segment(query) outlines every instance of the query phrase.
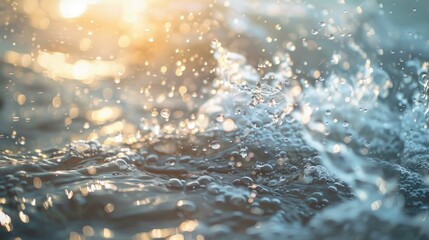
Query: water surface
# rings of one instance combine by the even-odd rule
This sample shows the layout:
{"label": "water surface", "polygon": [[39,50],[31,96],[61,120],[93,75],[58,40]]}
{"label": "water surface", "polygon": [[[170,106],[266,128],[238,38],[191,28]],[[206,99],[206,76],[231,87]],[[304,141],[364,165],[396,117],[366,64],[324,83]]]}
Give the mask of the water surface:
{"label": "water surface", "polygon": [[277,1],[259,0],[215,1],[51,0],[5,1],[0,4],[0,121],[0,235],[2,239],[328,239],[427,239],[429,201],[428,58],[429,33],[426,27],[428,4],[423,1],[307,1],[293,0]]}

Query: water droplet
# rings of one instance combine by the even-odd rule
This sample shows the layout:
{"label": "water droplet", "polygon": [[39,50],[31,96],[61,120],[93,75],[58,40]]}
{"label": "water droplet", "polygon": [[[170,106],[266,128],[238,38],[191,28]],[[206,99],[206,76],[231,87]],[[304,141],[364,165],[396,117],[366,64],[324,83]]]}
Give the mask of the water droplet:
{"label": "water droplet", "polygon": [[188,215],[189,215],[197,211],[197,207],[194,202],[187,200],[179,200],[176,205],[178,210],[182,212],[183,214]]}
{"label": "water droplet", "polygon": [[206,185],[207,185],[211,182],[215,181],[214,180],[212,177],[205,175],[201,176],[196,180],[201,184]]}
{"label": "water droplet", "polygon": [[176,178],[172,178],[168,180],[167,184],[166,184],[168,188],[177,190],[181,190],[184,189],[184,185],[183,185],[182,181]]}
{"label": "water droplet", "polygon": [[146,161],[150,163],[154,163],[158,161],[159,159],[158,155],[154,154],[151,154],[147,156]]}
{"label": "water droplet", "polygon": [[295,51],[296,48],[294,44],[292,43],[294,42],[288,42],[286,45],[287,50],[292,52]]}
{"label": "water droplet", "polygon": [[169,119],[170,115],[170,110],[168,109],[162,109],[160,115],[161,113],[161,117],[165,119]]}
{"label": "water droplet", "polygon": [[240,178],[241,183],[245,184],[245,185],[249,186],[253,184],[253,179],[247,176],[243,176],[245,177]]}
{"label": "water droplet", "polygon": [[261,171],[264,173],[270,173],[274,170],[273,167],[269,164],[265,164],[261,167]]}
{"label": "water droplet", "polygon": [[216,121],[221,122],[223,122],[225,119],[224,115],[220,114],[219,114],[216,119]]}
{"label": "water droplet", "polygon": [[318,204],[318,200],[317,199],[313,197],[310,197],[306,199],[306,203],[309,204],[307,205],[313,208],[317,208]]}
{"label": "water droplet", "polygon": [[26,141],[25,137],[23,136],[19,138],[19,144],[24,145],[25,145]]}
{"label": "water droplet", "polygon": [[218,148],[219,150],[221,146],[220,142],[216,141],[213,141],[210,146],[211,148],[217,150]]}
{"label": "water droplet", "polygon": [[189,189],[196,189],[200,187],[200,183],[197,181],[193,181],[186,183],[186,188]]}
{"label": "water droplet", "polygon": [[120,170],[125,170],[129,168],[129,166],[126,161],[122,160],[124,159],[119,159],[117,160],[116,160],[115,164],[117,165]]}

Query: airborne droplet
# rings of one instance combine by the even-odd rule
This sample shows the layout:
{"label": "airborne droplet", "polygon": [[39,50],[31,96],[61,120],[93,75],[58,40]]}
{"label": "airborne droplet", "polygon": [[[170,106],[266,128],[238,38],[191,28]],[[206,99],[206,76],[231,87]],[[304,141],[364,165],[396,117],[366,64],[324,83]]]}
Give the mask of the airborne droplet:
{"label": "airborne droplet", "polygon": [[169,119],[170,115],[170,110],[168,109],[162,109],[160,115],[161,113],[161,117],[165,119]]}
{"label": "airborne droplet", "polygon": [[220,142],[216,141],[213,141],[210,146],[211,148],[216,150],[220,148],[221,146]]}

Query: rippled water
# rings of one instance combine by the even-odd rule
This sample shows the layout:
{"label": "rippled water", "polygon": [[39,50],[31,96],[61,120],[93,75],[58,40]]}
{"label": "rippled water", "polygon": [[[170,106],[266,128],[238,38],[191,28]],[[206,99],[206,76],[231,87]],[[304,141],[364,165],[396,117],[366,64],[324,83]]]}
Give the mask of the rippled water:
{"label": "rippled water", "polygon": [[429,239],[429,156],[428,103],[429,33],[426,27],[428,2],[420,1],[269,1],[265,0],[197,1],[27,0],[0,2],[0,53],[2,57],[0,83],[0,233],[1,239],[355,239]]}

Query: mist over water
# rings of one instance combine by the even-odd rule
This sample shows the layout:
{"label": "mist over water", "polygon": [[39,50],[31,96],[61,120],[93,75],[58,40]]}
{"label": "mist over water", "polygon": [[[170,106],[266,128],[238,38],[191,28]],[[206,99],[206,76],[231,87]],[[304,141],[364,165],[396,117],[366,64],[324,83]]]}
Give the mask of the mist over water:
{"label": "mist over water", "polygon": [[428,2],[420,1],[263,1],[145,1],[85,0],[67,1],[28,0],[0,3],[0,70],[0,235],[2,239],[334,239],[429,239],[429,156],[428,103],[429,33],[426,27]]}

